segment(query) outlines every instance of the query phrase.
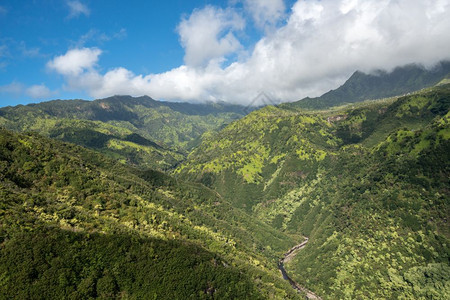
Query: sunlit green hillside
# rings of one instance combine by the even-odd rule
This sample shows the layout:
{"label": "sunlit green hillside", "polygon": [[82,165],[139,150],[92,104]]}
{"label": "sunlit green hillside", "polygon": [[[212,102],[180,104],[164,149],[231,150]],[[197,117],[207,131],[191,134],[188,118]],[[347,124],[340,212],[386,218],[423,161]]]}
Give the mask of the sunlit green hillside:
{"label": "sunlit green hillside", "polygon": [[202,104],[174,103],[156,101],[148,97],[115,96],[94,101],[72,100],[59,100],[22,106],[0,108],[0,126],[17,131],[32,131],[47,136],[98,150],[125,163],[143,168],[148,167],[161,170],[170,169],[183,159],[186,152],[198,143],[201,135],[207,131],[219,129],[230,122],[243,116],[245,112],[243,107],[218,103]]}
{"label": "sunlit green hillside", "polygon": [[308,236],[309,243],[284,267],[295,281],[326,299],[422,298],[447,299],[450,295],[449,241],[450,115],[450,85],[442,82],[437,86],[403,96],[367,101],[320,110],[305,110],[292,105],[268,106],[244,116],[236,107],[217,105],[164,104],[147,98],[118,97],[94,101],[59,101],[0,109],[0,122],[5,129],[0,130],[0,185],[1,207],[0,298],[29,298],[37,293],[44,298],[192,298],[271,298],[280,299],[301,297],[281,275],[276,265],[283,254]]}
{"label": "sunlit green hillside", "polygon": [[450,85],[443,85],[404,97],[369,102],[323,111],[304,111],[292,108],[265,107],[232,124],[219,133],[206,139],[176,171],[179,177],[199,181],[216,190],[232,203],[276,228],[288,233],[303,234],[310,237],[309,245],[287,267],[296,280],[326,298],[384,298],[401,297],[409,298],[432,297],[443,300],[450,294],[449,277],[449,228],[447,220],[449,214],[450,142],[449,125]]}
{"label": "sunlit green hillside", "polygon": [[295,243],[286,235],[233,207],[216,193],[197,184],[184,183],[157,171],[143,171],[125,166],[92,151],[32,134],[19,134],[0,130],[0,262],[0,298],[58,298],[84,299],[89,297],[154,298],[172,299],[177,298],[241,298],[294,297],[294,293],[286,282],[281,279],[276,268],[276,261],[281,254]]}

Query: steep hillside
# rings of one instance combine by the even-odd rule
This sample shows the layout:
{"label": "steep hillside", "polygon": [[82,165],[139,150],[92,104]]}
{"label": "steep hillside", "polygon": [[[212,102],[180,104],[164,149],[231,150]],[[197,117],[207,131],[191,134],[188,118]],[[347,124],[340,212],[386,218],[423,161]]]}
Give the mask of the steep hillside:
{"label": "steep hillside", "polygon": [[440,63],[431,70],[427,70],[420,66],[414,65],[410,65],[395,68],[392,72],[378,71],[373,74],[367,74],[357,71],[341,86],[335,90],[332,90],[317,98],[306,98],[296,102],[287,105],[299,108],[316,109],[320,109],[350,103],[358,102],[370,99],[377,99],[405,94],[435,85],[450,75],[450,62],[445,61]]}
{"label": "steep hillside", "polygon": [[156,101],[148,97],[115,96],[94,101],[72,100],[59,100],[24,106],[0,108],[0,125],[6,128],[18,131],[34,131],[47,136],[98,150],[108,155],[137,166],[154,168],[162,170],[173,166],[183,159],[185,151],[194,146],[204,132],[218,129],[232,121],[241,117],[245,114],[243,107],[218,103],[202,104],[174,103]]}
{"label": "steep hillside", "polygon": [[449,278],[449,216],[450,140],[449,127],[450,85],[443,85],[408,96],[362,103],[355,106],[323,111],[304,111],[291,107],[268,107],[252,113],[205,140],[176,171],[179,177],[199,181],[218,191],[224,198],[274,227],[289,233],[309,236],[309,243],[286,268],[294,279],[326,299],[357,298],[426,298],[446,299],[450,293]]}
{"label": "steep hillside", "polygon": [[291,238],[235,208],[214,192],[199,185],[181,182],[157,171],[143,171],[124,166],[97,153],[74,145],[56,141],[33,134],[18,134],[0,129],[0,298],[72,298],[83,299],[91,297],[193,299],[268,298],[296,297],[288,284],[279,277],[275,262],[283,252],[294,244]]}

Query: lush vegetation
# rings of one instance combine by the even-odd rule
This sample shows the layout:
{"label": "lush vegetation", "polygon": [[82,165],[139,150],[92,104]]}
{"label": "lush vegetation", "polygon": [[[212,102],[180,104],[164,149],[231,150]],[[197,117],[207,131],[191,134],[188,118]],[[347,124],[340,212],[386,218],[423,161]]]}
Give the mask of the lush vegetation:
{"label": "lush vegetation", "polygon": [[171,240],[167,241],[122,234],[108,235],[97,233],[87,234],[46,227],[38,228],[34,223],[34,231],[18,233],[4,243],[0,258],[0,271],[3,276],[0,297],[6,299],[77,299],[102,298],[169,299],[248,298],[261,298],[250,281],[235,268],[226,268],[216,256],[195,245],[184,244]]}
{"label": "lush vegetation", "polygon": [[[450,202],[450,86],[441,75],[448,71],[448,63],[443,63],[440,70],[428,72],[414,66],[398,69],[389,74],[367,75],[358,72],[342,87],[314,100],[259,109],[245,116],[241,107],[216,104],[163,103],[144,97],[119,96],[93,101],[58,101],[0,109],[0,156],[0,298],[78,299],[101,298],[146,299],[272,299],[301,298],[281,276],[276,264],[283,253],[308,236],[310,242],[284,267],[294,280],[326,299],[450,299]],[[439,85],[403,96],[373,100],[322,110],[310,110],[409,91],[439,81]]]}
{"label": "lush vegetation", "polygon": [[66,144],[31,134],[19,135],[1,129],[0,134],[0,194],[1,198],[0,253],[0,289],[2,298],[86,298],[90,297],[149,298],[250,298],[269,297],[280,298],[295,295],[278,275],[276,261],[283,251],[294,243],[288,238],[262,222],[236,209],[214,192],[204,187],[175,180],[157,171],[144,171],[130,168],[96,153],[71,144]]}
{"label": "lush vegetation", "polygon": [[85,101],[79,100],[63,101],[59,100],[24,106],[0,108],[0,125],[12,130],[21,131],[31,131],[54,138],[95,149],[121,161],[136,166],[161,170],[168,170],[184,159],[185,153],[199,142],[203,133],[219,129],[230,122],[243,116],[245,112],[244,107],[222,104],[202,104],[172,103],[156,101],[148,97],[116,96],[94,101]]}
{"label": "lush vegetation", "polygon": [[326,298],[425,298],[446,299],[450,295],[449,274],[449,228],[448,224],[450,173],[449,157],[450,149],[450,130],[449,125],[450,85],[443,85],[407,96],[363,103],[353,107],[346,107],[325,111],[303,111],[288,107],[270,107],[254,112],[206,140],[188,156],[188,160],[176,170],[178,176],[199,181],[215,189],[231,202],[283,232],[310,236],[310,242],[286,268],[296,280]]}

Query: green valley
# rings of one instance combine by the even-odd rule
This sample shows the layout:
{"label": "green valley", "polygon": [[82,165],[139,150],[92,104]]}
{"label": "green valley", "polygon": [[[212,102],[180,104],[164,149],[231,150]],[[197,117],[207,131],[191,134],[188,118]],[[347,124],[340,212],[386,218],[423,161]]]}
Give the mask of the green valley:
{"label": "green valley", "polygon": [[[93,101],[63,100],[0,109],[0,245],[0,298],[73,299],[109,298],[126,299],[290,299],[319,296],[323,299],[447,299],[450,295],[450,228],[448,224],[450,173],[450,84],[442,83],[402,96],[366,101],[320,109],[304,109],[295,103],[264,107],[245,114],[241,107],[217,104],[164,103],[145,97],[120,96]],[[282,261],[283,269],[304,294],[298,293],[277,269]],[[283,255],[297,245],[302,248],[285,259]]]}
{"label": "green valley", "polygon": [[[254,218],[234,208],[214,192],[199,185],[181,182],[156,171],[143,171],[127,167],[96,153],[71,144],[66,144],[31,134],[19,135],[2,129],[0,138],[1,180],[0,190],[1,196],[1,292],[2,298],[28,298],[34,295],[44,298],[128,297],[137,298],[147,296],[169,298],[258,298],[295,296],[278,274],[275,262],[284,249],[293,244],[289,238]],[[42,294],[43,286],[48,291]]]}
{"label": "green valley", "polygon": [[287,269],[296,281],[327,299],[346,298],[429,298],[446,299],[449,295],[449,229],[447,217],[449,213],[449,125],[450,85],[442,85],[407,96],[320,111],[305,111],[291,107],[267,107],[252,113],[204,141],[175,172],[180,177],[198,181],[216,190],[232,203],[283,232],[308,236],[311,242],[287,265]]}
{"label": "green valley", "polygon": [[421,1],[321,0],[96,1],[92,0],[28,1],[1,0],[0,5],[0,300],[203,300],[395,300],[450,300],[450,0]]}
{"label": "green valley", "polygon": [[17,131],[32,131],[47,136],[98,150],[109,156],[135,166],[164,170],[171,168],[184,159],[186,152],[198,143],[203,133],[218,129],[232,121],[241,117],[245,114],[243,107],[221,103],[201,104],[178,103],[160,102],[147,97],[114,96],[109,98],[92,101],[75,100],[67,101],[58,100],[24,106],[0,108],[0,126]]}

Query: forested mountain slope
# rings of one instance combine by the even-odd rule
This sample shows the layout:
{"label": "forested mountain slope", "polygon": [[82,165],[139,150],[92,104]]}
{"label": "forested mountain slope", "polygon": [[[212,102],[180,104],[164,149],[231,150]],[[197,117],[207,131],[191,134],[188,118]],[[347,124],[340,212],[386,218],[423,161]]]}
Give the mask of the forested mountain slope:
{"label": "forested mountain slope", "polygon": [[[157,102],[149,98],[115,97],[93,101],[59,101],[0,109],[0,124],[8,129],[0,129],[0,298],[68,298],[83,299],[91,297],[142,298],[300,298],[280,275],[276,265],[282,254],[308,236],[308,244],[284,267],[295,281],[326,299],[365,298],[425,298],[446,299],[450,297],[450,229],[448,223],[450,191],[450,85],[442,81],[441,85],[404,96],[364,102],[323,110],[304,110],[293,105],[268,106],[241,118],[240,107]],[[167,169],[184,160],[187,149],[192,149],[186,160],[173,171],[174,177],[148,168]],[[104,153],[100,153],[67,142],[72,142]]]}
{"label": "forested mountain slope", "polygon": [[299,283],[327,299],[358,298],[423,298],[446,299],[450,296],[449,236],[450,138],[450,85],[442,85],[403,97],[368,102],[332,110],[304,111],[291,106],[267,107],[252,113],[205,140],[176,171],[179,177],[201,182],[216,190],[232,203],[276,228],[289,233],[309,236],[309,243],[286,268]]}
{"label": "forested mountain slope", "polygon": [[328,92],[319,97],[313,98],[308,97],[299,101],[285,105],[299,108],[316,109],[321,109],[329,107],[337,106],[348,103],[353,103],[371,99],[377,99],[410,93],[428,87],[434,86],[450,75],[450,61],[444,61],[429,70],[414,64],[396,68],[390,72],[382,71],[378,71],[371,74],[366,74],[357,70],[343,85],[336,89]]}
{"label": "forested mountain slope", "polygon": [[107,158],[100,154],[72,144],[59,142],[33,134],[19,134],[1,129],[0,137],[0,298],[31,298],[36,299],[61,298],[86,299],[91,297],[112,298],[214,299],[247,298],[274,298],[297,297],[288,284],[280,278],[276,265],[279,256],[295,243],[286,235],[233,207],[216,193],[197,184],[184,183],[157,171],[144,171],[128,167]]}
{"label": "forested mountain slope", "polygon": [[184,158],[185,151],[196,145],[201,135],[207,131],[218,129],[228,123],[243,116],[245,112],[243,107],[220,103],[198,104],[162,102],[146,97],[115,96],[109,98],[92,101],[74,100],[58,100],[22,106],[0,108],[0,125],[6,128],[18,131],[34,131],[47,136],[98,150],[110,156],[133,165],[143,168],[148,167],[162,170],[172,167]]}

